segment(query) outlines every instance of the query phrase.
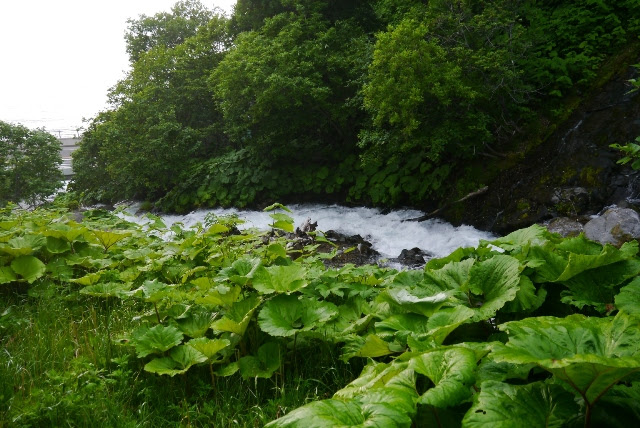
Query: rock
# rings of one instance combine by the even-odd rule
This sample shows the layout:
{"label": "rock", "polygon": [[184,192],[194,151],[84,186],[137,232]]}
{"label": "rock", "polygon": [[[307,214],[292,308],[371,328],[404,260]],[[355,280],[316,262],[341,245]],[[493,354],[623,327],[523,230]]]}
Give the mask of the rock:
{"label": "rock", "polygon": [[572,237],[577,236],[582,232],[584,228],[583,224],[573,219],[566,217],[559,217],[550,221],[546,226],[550,232],[559,234],[564,237]]}
{"label": "rock", "polygon": [[584,232],[587,238],[598,242],[602,244],[612,244],[615,246],[620,247],[623,243],[640,238],[640,217],[636,211],[626,208],[616,208],[608,209],[604,214],[593,219],[584,226]]}
{"label": "rock", "polygon": [[423,266],[426,262],[427,259],[433,258],[432,254],[424,251],[417,247],[410,249],[403,249],[398,257],[390,260],[404,265],[412,267]]}
{"label": "rock", "polygon": [[[344,264],[351,263],[357,265],[361,265],[375,263],[379,257],[379,253],[372,248],[372,244],[359,235],[348,236],[332,230],[325,232],[325,238],[326,238],[338,246],[338,253],[333,259],[324,261],[326,265],[333,266],[343,266]],[[317,251],[324,252],[328,252],[334,249],[330,245],[324,244],[319,247]],[[354,247],[357,247],[350,251],[344,251]]]}
{"label": "rock", "polygon": [[551,198],[550,201],[553,204],[556,211],[562,214],[576,214],[584,212],[588,208],[590,200],[590,193],[583,187],[567,187],[563,188],[559,188],[555,189]]}
{"label": "rock", "polygon": [[300,235],[316,231],[317,226],[317,222],[311,223],[311,219],[307,218],[305,222],[298,228],[296,230],[296,235]]}

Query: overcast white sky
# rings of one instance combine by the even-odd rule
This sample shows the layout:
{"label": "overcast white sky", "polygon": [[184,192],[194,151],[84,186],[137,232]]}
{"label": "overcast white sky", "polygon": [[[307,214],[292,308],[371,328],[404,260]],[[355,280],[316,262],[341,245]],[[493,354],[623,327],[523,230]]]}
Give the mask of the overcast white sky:
{"label": "overcast white sky", "polygon": [[[82,118],[91,118],[106,107],[106,96],[108,89],[120,79],[128,68],[128,59],[125,49],[124,35],[127,18],[136,18],[141,14],[152,15],[161,11],[168,11],[177,0],[0,0],[0,120],[24,125],[30,128],[43,128],[57,135],[60,130],[63,136],[71,136],[77,128],[83,126]],[[235,0],[200,0],[204,5],[211,8],[217,6],[230,13]]]}

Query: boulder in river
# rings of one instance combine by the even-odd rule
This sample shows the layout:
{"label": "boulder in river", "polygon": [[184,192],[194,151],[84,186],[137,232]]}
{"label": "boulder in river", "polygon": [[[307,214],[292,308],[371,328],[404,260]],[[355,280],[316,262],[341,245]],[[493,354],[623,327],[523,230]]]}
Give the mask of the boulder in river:
{"label": "boulder in river", "polygon": [[571,218],[565,217],[557,217],[550,221],[546,226],[550,232],[559,234],[564,237],[572,237],[577,236],[582,233],[584,228],[583,224],[576,220]]}
{"label": "boulder in river", "polygon": [[616,208],[609,209],[603,214],[589,221],[584,227],[584,232],[587,238],[604,244],[611,244],[615,246],[620,247],[623,243],[640,238],[640,217],[636,211],[628,208]]}
{"label": "boulder in river", "polygon": [[410,267],[415,268],[424,266],[427,260],[432,258],[435,256],[428,252],[424,251],[416,247],[411,249],[403,249],[400,254],[397,258],[390,259],[389,261]]}

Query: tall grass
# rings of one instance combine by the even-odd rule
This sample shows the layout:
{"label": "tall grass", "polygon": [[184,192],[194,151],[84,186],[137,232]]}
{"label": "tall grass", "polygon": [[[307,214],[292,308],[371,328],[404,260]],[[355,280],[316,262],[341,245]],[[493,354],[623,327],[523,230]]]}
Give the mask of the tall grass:
{"label": "tall grass", "polygon": [[30,297],[23,293],[5,289],[0,291],[0,427],[17,426],[59,427],[64,426],[120,427],[199,426],[233,427],[260,426],[309,401],[325,398],[357,376],[360,368],[341,363],[332,349],[297,350],[296,365],[284,366],[283,375],[270,379],[244,380],[238,375],[218,379],[214,388],[207,367],[193,368],[183,375],[172,378],[149,374],[143,370],[143,362],[135,357],[131,347],[119,345],[117,339],[133,326],[132,318],[140,312],[133,302],[99,300],[78,295],[49,293],[46,297]]}

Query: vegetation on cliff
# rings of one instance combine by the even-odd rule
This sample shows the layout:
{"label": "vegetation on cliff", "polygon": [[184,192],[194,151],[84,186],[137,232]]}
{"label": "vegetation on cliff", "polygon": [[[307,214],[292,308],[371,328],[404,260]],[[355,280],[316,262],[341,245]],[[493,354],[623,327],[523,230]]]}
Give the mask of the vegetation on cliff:
{"label": "vegetation on cliff", "polygon": [[[111,109],[94,118],[74,159],[75,188],[90,199],[107,200],[134,198],[160,201],[164,209],[183,210],[198,206],[243,205],[302,195],[388,205],[407,203],[415,205],[443,196],[443,187],[468,159],[494,158],[525,132],[540,112],[563,115],[562,96],[590,85],[604,59],[636,38],[640,27],[640,5],[635,1],[532,1],[435,0],[430,2],[382,0],[355,1],[239,0],[230,18],[205,9],[197,0],[179,1],[170,12],[131,20],[126,38],[132,69],[110,92]],[[462,183],[460,189],[486,183]]]}

